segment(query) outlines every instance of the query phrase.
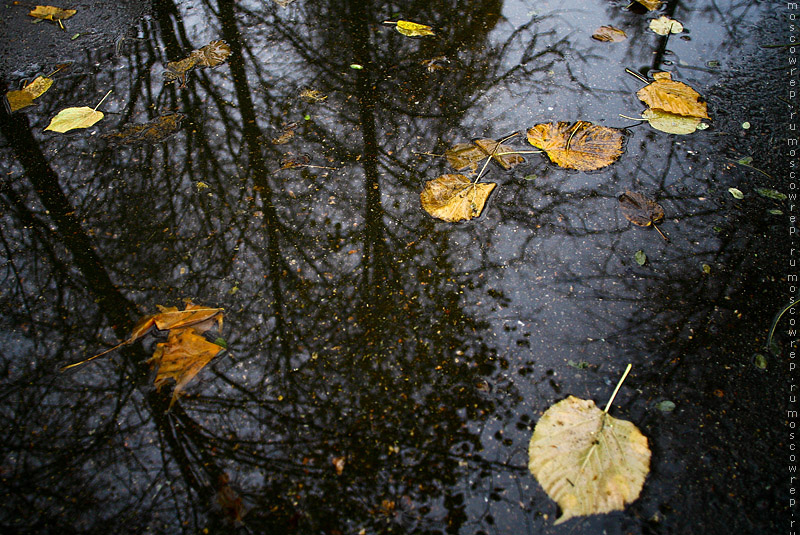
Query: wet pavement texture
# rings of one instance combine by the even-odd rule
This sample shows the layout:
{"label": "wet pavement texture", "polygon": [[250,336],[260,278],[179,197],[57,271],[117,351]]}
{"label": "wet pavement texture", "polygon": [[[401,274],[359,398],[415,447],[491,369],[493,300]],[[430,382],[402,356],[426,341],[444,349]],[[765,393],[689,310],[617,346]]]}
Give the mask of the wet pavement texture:
{"label": "wet pavement texture", "polygon": [[[782,99],[785,54],[786,30],[773,1],[669,2],[652,14],[613,0],[388,2],[209,2],[159,0],[147,3],[77,2],[64,30],[49,22],[32,24],[24,6],[4,5],[0,69],[4,92],[52,71],[55,84],[29,108],[2,115],[2,245],[0,419],[0,524],[4,533],[608,533],[778,533],[789,517],[784,424],[788,377],[781,355],[789,340],[778,335],[775,354],[763,350],[771,320],[788,299],[785,264],[789,243],[783,202],[756,194],[758,188],[786,190],[787,165],[777,147],[790,108]],[[634,422],[649,439],[652,466],[639,498],[623,511],[575,519],[556,527],[557,507],[528,471],[528,442],[545,409],[572,394],[604,406],[628,362],[634,367],[614,402],[611,415]],[[499,183],[480,217],[463,223],[440,222],[421,210],[419,195],[426,181],[451,171],[441,154],[455,143],[522,132],[511,145],[529,151],[523,132],[537,123],[582,120],[628,130],[624,155],[609,167],[588,173],[564,170],[537,153],[509,172],[490,164],[485,180]],[[139,318],[185,301],[224,309],[224,351],[201,371],[170,410],[171,386],[156,390],[147,360],[166,335],[151,335],[74,370],[58,370],[126,339]],[[631,120],[646,108],[635,95],[643,85],[624,68],[646,75],[664,69],[708,100],[711,128],[680,137]],[[633,227],[619,211],[617,196],[626,190],[643,191],[664,206],[666,242],[652,228]],[[184,85],[165,81],[165,66],[220,38],[233,52],[223,65],[189,71]],[[183,114],[179,130],[165,139],[123,144],[108,135],[169,113]],[[44,129],[59,109],[96,105],[110,89],[100,123],[61,135]],[[407,38],[382,22],[402,18],[432,25],[435,37]],[[682,21],[687,31],[665,38],[650,32],[647,21],[662,13]],[[627,41],[609,44],[590,39],[596,27],[612,24],[628,33]],[[301,97],[304,90],[317,90],[324,100]]]}

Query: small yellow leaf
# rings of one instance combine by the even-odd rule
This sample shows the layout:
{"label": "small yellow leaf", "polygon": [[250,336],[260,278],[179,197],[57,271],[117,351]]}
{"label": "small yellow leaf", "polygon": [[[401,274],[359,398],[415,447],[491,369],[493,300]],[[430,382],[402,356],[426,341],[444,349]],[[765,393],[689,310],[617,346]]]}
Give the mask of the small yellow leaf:
{"label": "small yellow leaf", "polygon": [[653,128],[667,133],[683,135],[690,134],[696,131],[701,123],[701,119],[697,117],[683,116],[655,109],[648,109],[643,112],[642,116]]}
{"label": "small yellow leaf", "polygon": [[602,26],[597,29],[592,36],[593,39],[605,42],[620,42],[627,39],[626,33],[621,29],[611,26]]}
{"label": "small yellow leaf", "polygon": [[401,20],[396,23],[397,32],[410,37],[423,36],[431,36],[435,35],[431,26],[408,21]]}
{"label": "small yellow leaf", "polygon": [[45,129],[61,133],[64,133],[72,129],[87,128],[93,125],[99,121],[104,117],[104,113],[88,107],[70,107],[62,110],[52,119],[50,123]]}
{"label": "small yellow leaf", "polygon": [[658,9],[662,4],[662,0],[635,0],[640,4],[646,8],[651,11]]}
{"label": "small yellow leaf", "polygon": [[659,35],[665,36],[671,33],[675,34],[683,32],[683,25],[679,22],[663,15],[656,19],[652,19],[649,24],[650,30]]}
{"label": "small yellow leaf", "polygon": [[464,175],[456,174],[447,174],[427,182],[419,197],[424,210],[434,217],[450,222],[469,220],[480,215],[490,194],[496,186],[496,183],[474,183]]}
{"label": "small yellow leaf", "polygon": [[33,100],[45,93],[53,83],[52,79],[47,77],[39,76],[21,90],[15,91],[9,91],[6,96],[12,112],[33,104]]}
{"label": "small yellow leaf", "polygon": [[64,9],[52,6],[37,6],[28,14],[31,16],[38,19],[54,21],[64,20],[69,18],[74,15],[78,11],[70,9]]}

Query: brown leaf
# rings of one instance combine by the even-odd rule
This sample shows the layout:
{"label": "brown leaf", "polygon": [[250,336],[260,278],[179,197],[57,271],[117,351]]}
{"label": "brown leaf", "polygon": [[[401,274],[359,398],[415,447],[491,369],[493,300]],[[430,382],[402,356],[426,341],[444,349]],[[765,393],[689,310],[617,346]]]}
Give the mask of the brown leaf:
{"label": "brown leaf", "polygon": [[471,219],[480,215],[490,194],[497,184],[493,183],[474,183],[464,175],[456,174],[447,174],[427,182],[420,196],[421,203],[424,210],[434,217],[450,222],[454,222]]}
{"label": "brown leaf", "polygon": [[171,329],[166,342],[157,344],[153,356],[147,361],[158,370],[154,384],[159,391],[171,378],[176,382],[170,404],[170,409],[185,387],[223,348],[218,345],[208,341],[196,330],[192,328]]}
{"label": "brown leaf", "polygon": [[216,66],[224,62],[232,51],[225,41],[220,40],[216,40],[201,48],[193,51],[188,57],[181,60],[167,63],[164,75],[167,81],[180,81],[180,87],[185,87],[186,77],[189,71],[195,67],[211,67]]}
{"label": "brown leaf", "polygon": [[624,217],[636,225],[646,227],[663,220],[665,214],[663,208],[652,199],[640,193],[636,192],[627,191],[618,197],[618,201]]}
{"label": "brown leaf", "polygon": [[332,459],[332,463],[335,469],[337,475],[341,475],[345,467],[346,461],[346,456],[339,456],[341,457],[336,457]]}
{"label": "brown leaf", "polygon": [[125,125],[119,132],[104,135],[103,137],[111,139],[119,144],[136,144],[143,143],[150,144],[159,142],[173,134],[179,130],[181,121],[185,118],[185,115],[178,113],[171,113],[159,117],[146,123]]}
{"label": "brown leaf", "polygon": [[230,481],[228,474],[223,472],[218,479],[216,496],[216,500],[226,518],[235,524],[241,523],[246,512],[241,497],[232,488],[229,483]]}
{"label": "brown leaf", "polygon": [[605,42],[620,42],[627,39],[626,33],[622,30],[612,26],[602,26],[597,29],[592,36],[593,39]]}
{"label": "brown leaf", "polygon": [[530,144],[545,151],[552,162],[562,167],[584,171],[596,170],[608,166],[619,158],[623,151],[624,133],[618,129],[596,125],[586,121],[578,121],[573,124],[565,122],[539,124],[527,130],[527,137]]}
{"label": "brown leaf", "polygon": [[640,4],[646,8],[651,11],[658,9],[661,5],[663,3],[662,0],[636,0],[636,2]]}
{"label": "brown leaf", "polygon": [[445,157],[453,168],[458,171],[468,168],[474,173],[477,169],[480,162],[491,155],[493,159],[506,170],[508,170],[521,163],[525,163],[525,159],[519,154],[504,154],[515,151],[512,147],[498,143],[491,139],[478,139],[471,143],[458,143],[445,152]]}
{"label": "brown leaf", "polygon": [[706,103],[702,101],[699,93],[684,83],[673,81],[669,72],[658,72],[653,75],[654,81],[638,91],[636,95],[652,109],[689,117],[708,118]]}

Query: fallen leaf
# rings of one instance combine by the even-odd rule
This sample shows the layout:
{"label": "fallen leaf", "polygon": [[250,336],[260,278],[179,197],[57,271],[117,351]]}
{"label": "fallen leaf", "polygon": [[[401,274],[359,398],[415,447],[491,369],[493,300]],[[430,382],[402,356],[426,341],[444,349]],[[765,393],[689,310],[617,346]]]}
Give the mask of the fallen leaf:
{"label": "fallen leaf", "polygon": [[106,134],[102,137],[110,139],[120,144],[134,144],[145,143],[150,144],[162,141],[179,130],[181,121],[185,118],[185,115],[178,113],[171,113],[159,117],[146,123],[126,125],[118,132]]}
{"label": "fallen leaf", "polygon": [[454,222],[471,219],[480,215],[490,194],[497,184],[493,183],[474,183],[464,175],[458,174],[447,174],[427,182],[420,196],[421,203],[424,210],[432,216],[448,222]]}
{"label": "fallen leaf", "polygon": [[293,124],[286,125],[282,133],[277,137],[270,140],[273,145],[279,145],[288,143],[295,135],[295,130],[297,127],[297,123],[291,123]]}
{"label": "fallen leaf", "polygon": [[629,221],[636,225],[646,227],[663,220],[665,214],[663,208],[653,200],[643,194],[636,192],[627,191],[618,197],[618,201],[623,214]]}
{"label": "fallen leaf", "polygon": [[653,75],[654,81],[638,91],[637,96],[651,108],[678,115],[702,118],[708,118],[706,103],[702,101],[701,95],[689,86],[681,82],[673,81],[669,72],[658,72]]}
{"label": "fallen leaf", "polygon": [[341,457],[336,457],[332,459],[332,463],[335,469],[337,475],[341,475],[345,467],[346,461],[346,456],[339,456]]}
{"label": "fallen leaf", "polygon": [[62,133],[75,129],[88,128],[104,118],[104,113],[88,107],[70,107],[62,110],[52,119],[50,124],[44,129]]}
{"label": "fallen leaf", "polygon": [[398,22],[385,21],[384,24],[395,24],[398,32],[406,36],[414,37],[421,36],[431,36],[435,35],[431,26],[403,20],[396,21]]}
{"label": "fallen leaf", "polygon": [[620,510],[638,498],[649,470],[650,452],[647,439],[632,422],[617,419],[596,407],[593,401],[570,396],[547,409],[537,424],[529,446],[529,469],[552,499],[561,507],[562,514],[554,524],[560,524],[573,517]]}
{"label": "fallen leaf", "polygon": [[229,483],[230,479],[229,475],[224,472],[219,475],[217,485],[216,500],[226,518],[235,524],[241,523],[246,512],[241,497],[232,488]]}
{"label": "fallen leaf", "polygon": [[296,0],[272,0],[280,6],[282,7],[286,7],[295,1]]}
{"label": "fallen leaf", "polygon": [[187,73],[195,67],[211,67],[216,66],[224,62],[231,53],[230,46],[224,41],[220,40],[216,40],[201,48],[193,51],[189,56],[181,60],[167,63],[164,75],[168,82],[175,81],[180,81],[180,87],[185,87]]}
{"label": "fallen leaf", "polygon": [[684,116],[655,109],[647,109],[642,113],[642,118],[649,122],[652,127],[663,132],[682,135],[690,134],[696,131],[702,123],[699,117]]}
{"label": "fallen leaf", "polygon": [[562,167],[584,171],[600,169],[609,165],[618,159],[623,151],[624,133],[618,129],[596,125],[586,121],[578,121],[573,124],[565,122],[539,124],[527,130],[527,137],[530,144],[545,151],[552,162]]}
{"label": "fallen leaf", "polygon": [[735,199],[740,200],[744,198],[744,195],[742,191],[736,188],[732,187],[728,189],[729,192]]}
{"label": "fallen leaf", "polygon": [[658,9],[663,4],[662,0],[636,0],[636,2],[643,6],[651,11]]}
{"label": "fallen leaf", "polygon": [[321,92],[317,90],[309,89],[303,89],[299,95],[300,98],[308,102],[315,103],[325,101],[328,97]]}
{"label": "fallen leaf", "polygon": [[128,339],[98,354],[77,363],[63,367],[61,371],[77,366],[95,359],[125,345],[132,343],[147,334],[154,328],[163,331],[192,327],[197,333],[204,333],[216,324],[221,331],[223,323],[223,308],[211,308],[193,304],[190,300],[186,300],[184,311],[180,311],[175,307],[165,307],[157,305],[161,313],[144,316],[135,324]]}
{"label": "fallen leaf", "polygon": [[676,406],[674,402],[668,400],[665,400],[660,402],[655,406],[661,411],[664,412],[672,412],[675,408]]}
{"label": "fallen leaf", "polygon": [[11,91],[7,92],[6,97],[12,112],[33,104],[33,100],[45,93],[49,89],[53,83],[53,79],[41,76],[39,76],[20,90]]}
{"label": "fallen leaf", "polygon": [[680,22],[663,15],[656,19],[652,19],[649,24],[650,30],[659,35],[665,36],[671,33],[675,34],[683,32],[683,26]]}
{"label": "fallen leaf", "polygon": [[308,166],[311,159],[308,155],[303,154],[299,155],[289,153],[284,155],[280,161],[280,169],[293,169],[300,168]]}
{"label": "fallen leaf", "polygon": [[154,384],[158,391],[171,379],[176,382],[170,404],[170,409],[186,386],[223,348],[207,340],[194,328],[171,329],[166,342],[157,344],[153,356],[147,361],[154,368],[158,368]]}
{"label": "fallen leaf", "polygon": [[601,26],[593,33],[592,38],[599,41],[606,42],[620,42],[627,39],[626,33],[621,29],[611,26]]}
{"label": "fallen leaf", "polygon": [[760,195],[767,198],[783,201],[787,199],[787,195],[772,189],[759,188],[755,191]]}
{"label": "fallen leaf", "polygon": [[512,147],[498,143],[491,139],[479,139],[471,143],[460,143],[453,146],[445,152],[445,156],[449,163],[455,170],[460,171],[470,167],[471,172],[476,172],[480,162],[489,156],[506,170],[508,170],[521,163],[525,163],[525,159],[519,154],[508,154],[515,152]]}
{"label": "fallen leaf", "polygon": [[641,250],[637,250],[634,255],[634,257],[638,265],[643,266],[644,266],[647,261],[647,255]]}
{"label": "fallen leaf", "polygon": [[64,9],[52,6],[36,6],[33,10],[29,12],[29,15],[35,18],[43,20],[47,20],[56,22],[66,20],[78,12],[76,10],[68,9]]}

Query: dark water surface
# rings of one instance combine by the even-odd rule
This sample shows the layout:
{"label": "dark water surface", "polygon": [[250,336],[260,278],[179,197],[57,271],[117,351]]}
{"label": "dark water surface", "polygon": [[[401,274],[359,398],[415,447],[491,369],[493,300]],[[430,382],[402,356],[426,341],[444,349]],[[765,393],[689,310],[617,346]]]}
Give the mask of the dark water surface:
{"label": "dark water surface", "polygon": [[[660,10],[683,22],[687,32],[665,39],[646,29],[652,14],[603,0],[369,2],[365,1],[221,2],[156,0],[152,6],[78,2],[64,32],[50,23],[31,24],[23,7],[3,7],[2,73],[5,90],[71,61],[37,105],[2,117],[1,247],[0,522],[2,533],[589,533],[777,533],[788,526],[788,477],[784,477],[786,373],[781,357],[763,351],[767,330],[785,295],[786,220],[784,203],[758,196],[756,188],[786,189],[778,135],[789,108],[782,99],[785,56],[786,26],[774,1],[669,2]],[[605,404],[627,363],[634,367],[614,403],[612,415],[634,422],[650,440],[652,465],[640,498],[622,512],[553,524],[558,510],[527,469],[527,447],[535,424],[547,407],[571,394]],[[480,218],[460,225],[435,220],[421,209],[419,195],[425,182],[451,170],[444,159],[426,155],[477,137],[500,137],[554,119],[630,128],[625,155],[612,166],[589,174],[561,169],[535,153],[512,172],[490,166],[486,179],[499,183]],[[158,340],[152,336],[62,375],[58,368],[106,349],[126,337],[139,317],[186,300],[226,310],[222,335],[229,348],[198,374],[169,413],[170,387],[157,393],[147,361]],[[711,128],[686,136],[668,135],[630,120],[645,108],[634,94],[643,84],[623,71],[627,67],[644,74],[665,69],[708,99]],[[616,196],[628,189],[648,193],[664,206],[669,244],[654,231],[632,226],[619,211]],[[185,114],[180,131],[163,141],[121,146],[103,137],[127,123],[143,123],[169,111]],[[192,70],[184,87],[164,81],[165,65],[218,38],[234,52],[223,66]],[[65,135],[42,131],[60,108],[95,105],[110,88],[103,121]],[[434,25],[436,37],[407,38],[381,22],[402,19]],[[591,40],[594,29],[607,23],[627,31],[627,41],[611,44]],[[246,514],[239,523],[221,495],[240,499]],[[303,89],[319,90],[325,101],[302,100]],[[289,157],[315,166],[281,169]],[[768,357],[766,371],[753,365],[757,351]],[[736,161],[746,156],[770,177]],[[274,143],[288,129],[296,134],[284,144]],[[658,409],[663,400],[676,404],[672,413]],[[633,257],[639,249],[648,256],[643,267]],[[522,135],[513,146],[529,149]]]}

